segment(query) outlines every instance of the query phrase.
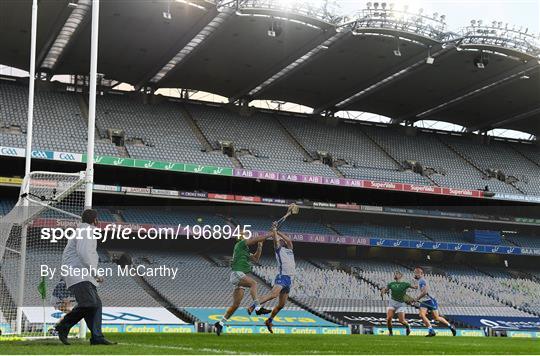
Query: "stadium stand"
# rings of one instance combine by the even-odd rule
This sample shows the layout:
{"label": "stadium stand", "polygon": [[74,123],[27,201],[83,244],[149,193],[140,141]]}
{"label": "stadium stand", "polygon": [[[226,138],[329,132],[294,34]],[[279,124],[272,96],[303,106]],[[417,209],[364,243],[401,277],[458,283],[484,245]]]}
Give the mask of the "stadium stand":
{"label": "stadium stand", "polygon": [[[511,145],[506,144],[493,140],[488,144],[478,144],[471,140],[459,137],[450,136],[442,138],[445,142],[458,151],[475,165],[484,171],[487,176],[489,170],[498,171],[502,174],[501,179],[505,179],[508,183],[506,185],[515,189],[508,189],[504,192],[516,194],[517,192],[516,188],[527,194],[534,195],[540,194],[540,180],[539,175],[533,172],[538,172],[538,165],[528,160],[514,150]],[[496,180],[491,179],[490,185]]]}
{"label": "stadium stand", "polygon": [[333,223],[332,226],[343,235],[372,237],[411,240],[423,240],[430,241],[427,237],[419,232],[409,227],[401,227],[388,225],[388,226],[364,224],[340,223]]}
{"label": "stadium stand", "polygon": [[244,168],[257,170],[276,171],[295,174],[307,174],[329,176],[335,176],[334,172],[327,166],[322,164],[304,162],[304,157],[282,130],[273,117],[268,114],[257,113],[249,117],[244,117],[224,109],[202,105],[187,105],[188,109],[203,131],[211,142],[232,142],[237,153],[238,157]]}
{"label": "stadium stand", "polygon": [[384,128],[372,126],[364,126],[360,129],[365,132],[383,147],[386,151],[402,164],[406,161],[419,162],[427,172],[432,180],[439,186],[444,186],[467,189],[471,189],[476,181],[475,189],[480,189],[487,185],[494,191],[510,191],[516,193],[515,189],[508,188],[502,182],[494,180],[486,180],[487,176],[481,172],[453,151],[442,142],[439,135],[414,131],[416,135],[408,135],[404,134],[403,130],[392,128]]}
{"label": "stadium stand", "polygon": [[[540,286],[537,282],[527,279],[514,276],[505,271],[489,269],[485,272],[476,271],[472,268],[466,269],[454,266],[445,266],[445,270],[448,274],[450,279],[485,296],[489,297],[501,303],[514,308],[520,312],[532,314],[538,316],[540,311],[538,301],[536,297],[540,291]],[[504,314],[500,315],[510,315],[510,311],[506,310]]]}
{"label": "stadium stand", "polygon": [[[131,95],[115,92],[98,95],[96,153],[100,155],[121,156],[144,159],[232,167],[234,160],[221,153],[219,142],[232,142],[239,165],[247,169],[335,177],[341,175],[351,178],[425,185],[434,185],[465,189],[487,189],[496,193],[540,195],[539,150],[531,145],[494,141],[487,144],[471,138],[416,131],[412,136],[404,133],[404,128],[347,124],[327,125],[312,119],[279,115],[255,110],[248,116],[243,116],[227,108],[201,104],[183,104],[157,96]],[[46,88],[36,91],[35,148],[80,153],[86,151],[85,122],[79,106],[81,100],[76,93],[59,92]],[[15,83],[0,83],[0,144],[9,147],[25,147],[26,87]],[[109,128],[124,131],[125,146],[115,147],[108,135]],[[328,152],[335,159],[337,170],[320,162],[316,152]],[[411,161],[422,164],[424,174],[413,173],[408,165]],[[10,127],[20,127],[20,132],[7,130]],[[190,123],[190,119],[195,122],[196,130]],[[200,136],[209,142],[201,142]]]}
{"label": "stadium stand", "polygon": [[538,237],[522,235],[520,234],[514,235],[516,234],[506,234],[504,238],[519,246],[529,247],[536,248],[540,248],[540,240]]}
{"label": "stadium stand", "polygon": [[184,210],[170,210],[147,208],[130,208],[128,209],[123,209],[121,213],[125,221],[129,223],[140,223],[175,226],[179,224],[183,226],[199,224],[208,225],[218,225],[220,226],[226,223],[226,220],[217,216],[205,212],[201,212]]}
{"label": "stadium stand", "polygon": [[[231,162],[228,158],[219,152],[215,153],[205,153],[201,144],[193,133],[182,113],[179,104],[166,101],[159,103],[143,103],[141,98],[133,98],[126,95],[110,94],[98,97],[96,124],[102,133],[109,129],[119,129],[125,132],[126,148],[130,157],[154,160],[225,166],[230,166]],[[134,144],[130,144],[136,139],[141,140]]]}

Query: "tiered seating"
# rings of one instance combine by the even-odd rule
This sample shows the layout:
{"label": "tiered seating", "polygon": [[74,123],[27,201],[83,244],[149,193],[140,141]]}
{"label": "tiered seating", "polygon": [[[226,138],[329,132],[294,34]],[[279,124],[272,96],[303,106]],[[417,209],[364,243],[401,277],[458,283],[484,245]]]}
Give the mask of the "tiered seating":
{"label": "tiered seating", "polygon": [[334,223],[331,225],[343,235],[360,236],[379,238],[410,240],[425,240],[430,241],[426,237],[414,229],[388,225],[389,226],[363,224],[341,223]]}
{"label": "tiered seating", "polygon": [[[111,262],[100,262],[99,266],[103,268],[112,268],[113,272],[112,276],[105,277],[103,282],[99,288],[100,297],[105,306],[114,307],[157,307],[162,306],[140,286],[133,277],[127,276],[118,276],[116,272],[118,265]],[[126,295],[126,291],[128,291],[129,295]]]}
{"label": "tiered seating", "polygon": [[[491,169],[496,169],[501,170],[507,175],[511,175],[515,177],[520,181],[515,184],[526,193],[533,195],[540,195],[540,179],[537,174],[532,173],[538,171],[538,166],[525,158],[512,149],[510,145],[495,141],[487,145],[479,144],[470,139],[455,137],[444,138],[449,144],[484,170]],[[487,184],[491,187],[498,183],[497,191],[513,194],[519,193],[514,187],[497,180],[491,179]]]}
{"label": "tiered seating", "polygon": [[14,206],[15,206],[16,202],[12,200],[0,200],[0,217],[5,215],[11,211]]}
{"label": "tiered seating", "polygon": [[[439,172],[430,176],[440,186],[469,189],[473,188],[478,189],[491,182],[483,181],[483,176],[479,171],[462,159],[454,152],[441,142],[437,136],[431,134],[419,133],[415,136],[406,136],[399,129],[374,127],[361,127],[365,132],[382,146],[388,152],[400,162],[408,161],[419,161],[425,168],[429,167],[434,169]],[[477,182],[475,187],[473,182]]]}
{"label": "tiered seating", "polygon": [[[232,141],[238,151],[238,160],[246,169],[336,177],[334,170],[319,162],[307,162],[296,144],[295,139],[308,151],[325,151],[346,162],[338,168],[347,177],[361,179],[427,185],[435,184],[447,187],[467,189],[482,189],[487,185],[492,192],[499,193],[540,195],[540,150],[535,145],[513,144],[494,141],[490,144],[482,144],[472,138],[419,132],[415,137],[406,136],[397,128],[347,124],[331,126],[306,118],[277,116],[256,111],[247,118],[224,108],[192,104],[186,104],[187,109],[210,141]],[[156,104],[144,105],[141,98],[133,98],[128,94],[106,94],[97,98],[97,127],[102,136],[107,128],[124,129],[127,139],[140,139],[145,143],[127,144],[126,149],[132,158],[232,167],[231,160],[219,151],[204,152],[179,104],[165,100]],[[34,149],[84,153],[86,149],[86,123],[80,112],[77,93],[59,92],[37,86],[36,95]],[[0,128],[19,125],[24,134],[0,132],[0,146],[25,147],[27,88],[18,84],[0,83]],[[403,170],[402,162],[411,159],[436,170],[429,178]],[[109,140],[97,137],[96,150],[97,155],[124,156]],[[498,169],[519,179],[515,186],[487,176],[487,169]],[[290,138],[281,125],[295,138]]]}
{"label": "tiered seating", "polygon": [[467,241],[462,231],[449,230],[445,229],[429,228],[423,228],[422,231],[433,240],[437,242],[467,243],[471,241]]}
{"label": "tiered seating", "polygon": [[331,153],[335,159],[344,159],[348,164],[371,168],[376,168],[390,170],[396,170],[400,168],[397,164],[356,128],[349,125],[339,125],[335,127],[318,123],[312,120],[297,118],[292,119],[282,119],[283,124],[288,128],[309,151],[322,151]]}
{"label": "tiered seating", "polygon": [[99,208],[97,209],[98,213],[98,220],[104,222],[116,222],[116,219],[108,209],[103,208]]}
{"label": "tiered seating", "polygon": [[126,145],[129,155],[133,158],[212,165],[226,167],[231,165],[230,159],[220,153],[207,153],[201,152],[202,146],[193,133],[188,123],[181,112],[178,103],[166,102],[152,105],[142,103],[142,98],[131,98],[127,95],[109,94],[97,98],[96,121],[101,130],[112,129],[124,129],[126,139],[138,138],[144,141],[145,145],[141,146],[133,145]]}
{"label": "tiered seating", "polygon": [[[540,292],[540,284],[531,280],[511,277],[508,273],[495,270],[487,270],[490,275],[480,273],[474,274],[469,271],[463,272],[463,269],[453,266],[445,269],[452,280],[472,290],[476,291],[480,294],[487,296],[505,305],[512,306],[517,313],[511,315],[532,316],[527,313],[536,313],[538,316],[540,309],[540,304],[538,300],[538,296]],[[504,313],[499,315],[506,315],[510,312],[505,309]]]}
{"label": "tiered seating", "polygon": [[395,182],[419,185],[433,185],[433,183],[427,178],[418,174],[409,171],[405,171],[386,169],[380,169],[361,167],[355,167],[346,165],[339,167],[339,170],[344,173],[346,177],[357,179],[378,181],[385,182]]}
{"label": "tiered seating", "polygon": [[[319,222],[298,218],[293,219],[289,219],[282,225],[281,230],[287,232],[314,234],[325,234],[329,235],[335,233]],[[251,225],[251,230],[268,231],[271,227],[273,221],[277,220],[277,218],[273,219],[270,217],[249,216],[235,216],[234,219],[239,225]]]}
{"label": "tiered seating", "polygon": [[535,163],[540,166],[540,151],[537,146],[533,145],[521,144],[513,144],[512,147],[516,150],[523,154],[526,158]]}
{"label": "tiered seating", "polygon": [[[429,227],[416,227],[389,225],[374,225],[361,222],[353,223],[308,220],[298,217],[286,221],[281,230],[288,233],[357,236],[387,239],[460,243],[471,243],[464,231]],[[227,222],[222,218],[202,211],[198,212],[184,209],[169,210],[148,208],[126,208],[121,211],[125,221],[131,223],[142,223],[161,225],[222,225]],[[233,215],[232,220],[240,226],[250,225],[250,231],[269,231],[272,222],[279,217],[247,215]],[[507,235],[502,240],[500,245],[507,246],[540,247],[540,237],[516,235]],[[114,219],[113,215],[108,217],[110,219]],[[102,216],[101,220],[106,221]]]}
{"label": "tiered seating", "polygon": [[[370,285],[360,280],[352,275],[340,270],[324,269],[318,268],[303,260],[297,260],[297,272],[294,278],[290,296],[316,310],[329,311],[350,310],[355,306],[361,305],[366,301],[374,301],[377,290]],[[262,261],[262,266],[255,267],[254,271],[269,283],[273,283],[275,277],[278,272],[275,261],[268,258]],[[369,295],[367,291],[372,292]]]}
{"label": "tiered seating", "polygon": [[174,226],[180,224],[183,226],[190,225],[222,225],[226,223],[226,221],[214,215],[203,212],[190,211],[181,209],[176,210],[174,209],[170,210],[147,208],[131,208],[122,210],[122,215],[125,221],[129,223],[142,223],[160,225],[170,225]]}
{"label": "tiered seating", "polygon": [[236,150],[245,150],[251,153],[247,155],[239,155],[238,158],[245,168],[249,169],[281,172],[295,174],[304,174],[330,176],[336,175],[328,166],[318,163],[308,163],[303,161],[304,158],[298,149],[292,144],[287,136],[282,131],[273,117],[262,113],[257,113],[249,117],[243,117],[223,109],[199,105],[186,106],[209,140],[213,142],[218,141],[226,141],[233,142]]}
{"label": "tiered seating", "polygon": [[506,239],[519,246],[525,247],[540,248],[540,236],[534,236],[520,235],[522,234],[517,235],[513,235],[507,234],[505,237]]}
{"label": "tiered seating", "polygon": [[[171,303],[171,307],[181,308],[192,307],[228,307],[232,301],[232,287],[229,281],[230,267],[218,267],[199,255],[178,252],[170,253],[157,252],[147,253],[135,252],[135,262],[151,266],[165,265],[169,267],[178,267],[180,272],[172,283],[170,277],[153,277],[145,280]],[[263,285],[259,284],[259,294],[267,293],[270,289]],[[247,307],[252,303],[248,295],[242,302],[242,307]]]}
{"label": "tiered seating", "polygon": [[[33,149],[37,149],[81,153],[86,152],[86,140],[87,130],[86,123],[80,112],[76,94],[64,92],[58,92],[38,87],[35,92]],[[21,127],[22,132],[26,132],[28,91],[26,87],[18,85],[0,83],[0,126],[17,125]],[[15,147],[25,147],[25,135],[2,133],[0,137],[3,145]],[[101,143],[96,146],[96,153],[103,154],[101,147],[107,149],[113,145]]]}

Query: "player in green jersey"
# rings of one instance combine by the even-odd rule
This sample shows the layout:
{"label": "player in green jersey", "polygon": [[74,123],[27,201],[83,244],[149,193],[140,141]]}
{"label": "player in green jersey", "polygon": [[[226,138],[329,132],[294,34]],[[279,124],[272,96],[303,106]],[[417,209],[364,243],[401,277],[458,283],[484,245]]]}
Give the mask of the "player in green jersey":
{"label": "player in green jersey", "polygon": [[[238,238],[234,247],[231,265],[230,283],[234,286],[233,297],[233,304],[227,310],[222,320],[215,323],[215,330],[218,336],[220,335],[226,322],[234,313],[238,308],[243,299],[245,289],[249,289],[250,294],[253,301],[252,306],[247,310],[250,315],[254,310],[257,315],[267,314],[271,311],[260,306],[257,290],[257,283],[253,278],[247,275],[252,271],[252,263],[259,261],[262,251],[263,244],[266,239],[273,235],[269,233],[270,234],[248,238],[243,234]],[[251,253],[249,247],[257,245],[257,249],[255,253]]]}
{"label": "player in green jersey", "polygon": [[406,303],[410,297],[406,293],[409,288],[416,289],[417,287],[410,284],[410,283],[401,281],[403,274],[397,270],[394,274],[394,281],[388,283],[386,287],[382,288],[381,295],[382,296],[390,291],[390,298],[387,309],[387,326],[389,331],[389,335],[393,336],[392,322],[394,315],[397,314],[399,322],[406,327],[406,335],[408,336],[411,332],[409,324],[405,319],[405,313]]}

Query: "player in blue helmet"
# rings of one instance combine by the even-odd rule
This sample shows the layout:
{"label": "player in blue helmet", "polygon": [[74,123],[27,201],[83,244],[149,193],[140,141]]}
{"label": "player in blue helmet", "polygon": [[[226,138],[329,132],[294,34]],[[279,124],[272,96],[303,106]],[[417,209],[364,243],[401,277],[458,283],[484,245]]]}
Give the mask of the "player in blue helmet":
{"label": "player in blue helmet", "polygon": [[412,302],[417,305],[419,309],[419,315],[428,329],[429,331],[427,337],[437,336],[427,315],[429,311],[432,313],[433,317],[436,321],[445,325],[449,328],[454,336],[456,336],[456,329],[444,318],[439,315],[437,300],[433,296],[430,292],[428,283],[424,276],[424,271],[422,267],[416,267],[414,270],[414,277],[418,282],[418,287],[421,293]]}
{"label": "player in blue helmet", "polygon": [[278,231],[277,230],[277,225],[275,222],[272,230],[275,255],[278,267],[278,273],[275,278],[272,290],[266,295],[261,298],[260,302],[262,304],[273,299],[278,298],[278,303],[273,309],[269,318],[264,322],[270,333],[273,333],[273,319],[283,308],[287,302],[296,268],[292,242],[289,236]]}

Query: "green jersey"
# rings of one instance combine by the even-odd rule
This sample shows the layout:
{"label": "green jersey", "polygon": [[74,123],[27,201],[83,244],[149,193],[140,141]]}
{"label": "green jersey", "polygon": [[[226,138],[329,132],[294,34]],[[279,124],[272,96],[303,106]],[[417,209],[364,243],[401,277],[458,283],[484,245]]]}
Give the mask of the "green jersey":
{"label": "green jersey", "polygon": [[236,243],[234,247],[232,261],[232,270],[241,272],[246,273],[251,272],[252,268],[250,257],[250,252],[245,240],[243,239]]}
{"label": "green jersey", "polygon": [[404,298],[406,294],[407,289],[411,287],[411,284],[407,282],[402,282],[395,281],[388,283],[387,288],[390,290],[391,294],[391,299],[396,301],[399,302],[405,302]]}

